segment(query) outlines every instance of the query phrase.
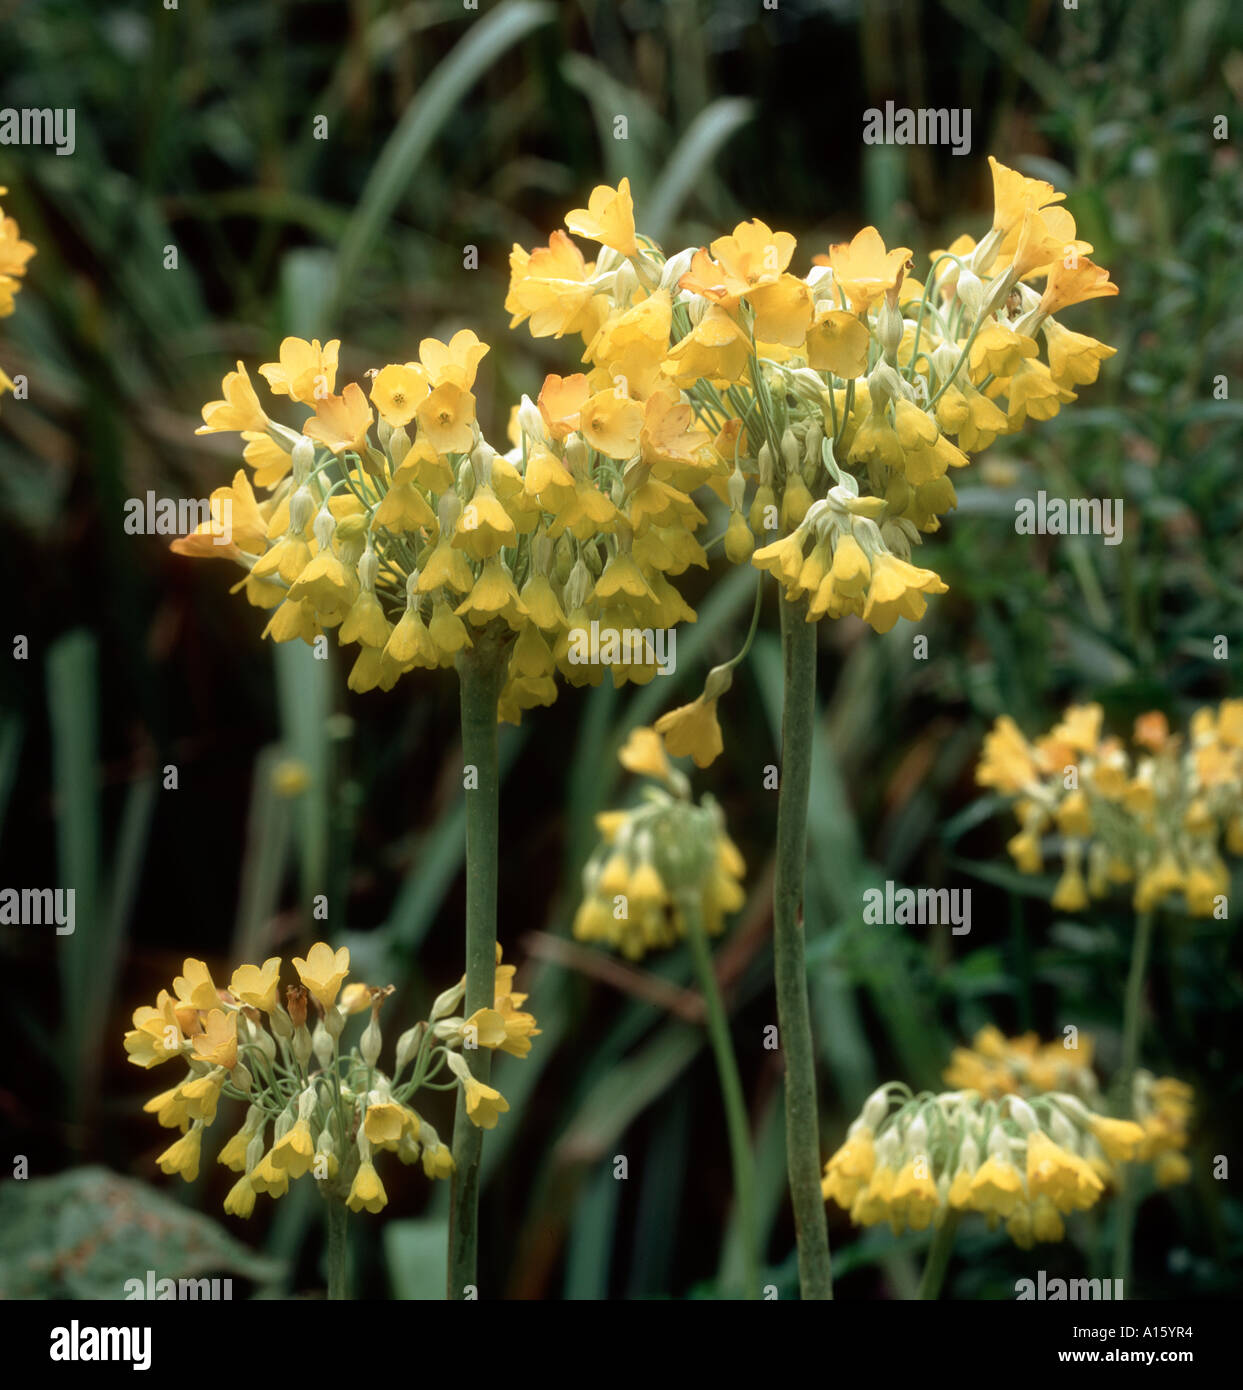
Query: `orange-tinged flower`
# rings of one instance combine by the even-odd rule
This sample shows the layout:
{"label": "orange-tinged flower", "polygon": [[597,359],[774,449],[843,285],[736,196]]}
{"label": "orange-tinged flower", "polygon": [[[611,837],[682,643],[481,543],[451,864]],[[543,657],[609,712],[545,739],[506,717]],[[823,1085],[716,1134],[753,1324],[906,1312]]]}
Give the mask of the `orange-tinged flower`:
{"label": "orange-tinged flower", "polygon": [[566,214],[565,223],[570,231],[606,246],[627,257],[638,255],[635,233],[633,202],[628,178],[622,178],[616,190],[606,185],[596,186],[590,195],[587,208],[574,209]]}
{"label": "orange-tinged flower", "polygon": [[[188,535],[175,538],[169,545],[173,552],[199,558],[239,558],[241,553],[260,554],[265,550],[268,524],[260,509],[245,471],[238,469],[231,485],[213,490],[209,500],[210,519],[201,523]],[[222,544],[227,536],[228,544]]]}
{"label": "orange-tinged flower", "polygon": [[562,336],[567,333],[586,333],[598,327],[598,316],[592,308],[598,293],[590,281],[592,271],[578,247],[566,233],[557,230],[550,238],[549,245],[528,253],[515,244],[510,259],[511,280],[504,308],[512,315],[509,327],[513,328],[529,319],[529,330],[534,337]]}
{"label": "orange-tinged flower", "polygon": [[731,235],[719,237],[711,245],[711,256],[703,247],[695,253],[689,270],[680,280],[679,287],[730,308],[735,308],[742,297],[752,298],[753,291],[776,283],[787,269],[796,245],[795,237],[785,232],[774,232],[760,219],[738,223]]}
{"label": "orange-tinged flower", "polygon": [[1039,305],[1040,313],[1052,315],[1069,305],[1118,294],[1118,286],[1110,281],[1109,272],[1086,257],[1075,256],[1069,268],[1062,260],[1056,261],[1050,270],[1046,286]]}
{"label": "orange-tinged flower", "polygon": [[566,377],[550,374],[545,378],[537,399],[538,408],[551,436],[558,441],[579,428],[581,411],[591,394],[587,377],[582,373],[576,373]]}
{"label": "orange-tinged flower", "polygon": [[325,396],[315,402],[315,416],[306,422],[302,430],[305,435],[324,444],[338,456],[348,451],[361,452],[373,418],[373,413],[361,388],[355,383],[348,383],[340,395]]}

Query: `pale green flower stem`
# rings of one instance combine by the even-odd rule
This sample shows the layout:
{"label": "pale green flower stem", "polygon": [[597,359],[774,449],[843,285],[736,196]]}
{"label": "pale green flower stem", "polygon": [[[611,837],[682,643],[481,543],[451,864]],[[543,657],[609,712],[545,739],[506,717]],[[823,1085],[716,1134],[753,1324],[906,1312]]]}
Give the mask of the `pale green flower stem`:
{"label": "pale green flower stem", "polygon": [[755,1166],[744,1095],[731,1037],[728,1019],[719,990],[710,947],[698,898],[684,894],[680,904],[705,1005],[707,1027],[716,1065],[727,1126],[741,1239],[745,1298],[754,1300],[760,1297],[760,1288]]}
{"label": "pale green flower stem", "polygon": [[347,1253],[348,1249],[347,1230],[349,1212],[343,1202],[330,1197],[325,1203],[326,1213],[328,1290],[326,1295],[330,1301],[348,1300]]}
{"label": "pale green flower stem", "polygon": [[[505,672],[506,652],[502,637],[489,628],[472,634],[474,645],[458,655],[463,763],[476,770],[477,783],[466,792],[466,989],[463,1015],[469,1019],[477,1010],[492,1007],[495,996],[499,787],[497,703]],[[452,1146],[455,1164],[450,1209],[447,1299],[462,1300],[477,1283],[478,1201],[483,1133],[467,1116],[464,1088],[458,1095]],[[486,1085],[490,1075],[491,1052],[481,1047],[470,1055],[471,1073]]]}
{"label": "pale green flower stem", "polygon": [[[1123,1115],[1129,1117],[1134,1077],[1138,1065],[1144,1002],[1144,985],[1156,918],[1156,911],[1148,910],[1138,915],[1124,1002],[1121,1073],[1116,1084]],[[1113,1268],[1113,1278],[1126,1282],[1130,1276],[1133,1230],[1137,1201],[1138,1170],[1121,1167],[1119,1171]]]}
{"label": "pale green flower stem", "polygon": [[774,900],[775,979],[781,1046],[785,1061],[785,1100],[788,1174],[796,1230],[801,1297],[806,1300],[825,1300],[833,1297],[826,1214],[820,1186],[821,1172],[816,1081],[804,947],[803,904],[807,849],[807,823],[815,701],[817,624],[805,622],[806,600],[791,602],[781,595],[780,607],[784,676],[782,740]]}
{"label": "pale green flower stem", "polygon": [[936,1232],[928,1253],[918,1292],[918,1300],[933,1301],[938,1300],[952,1250],[960,1213],[952,1209],[948,1209],[942,1225]]}

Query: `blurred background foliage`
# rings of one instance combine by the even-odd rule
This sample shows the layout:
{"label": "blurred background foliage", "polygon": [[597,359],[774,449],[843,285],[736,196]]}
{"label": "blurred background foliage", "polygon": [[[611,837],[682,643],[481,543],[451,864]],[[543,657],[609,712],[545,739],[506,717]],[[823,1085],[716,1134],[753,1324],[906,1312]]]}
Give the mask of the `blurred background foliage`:
{"label": "blurred background foliage", "polygon": [[[1048,884],[1012,873],[1002,846],[1011,829],[972,785],[981,732],[1002,711],[1036,733],[1071,699],[1100,699],[1118,732],[1149,707],[1182,722],[1197,705],[1240,690],[1232,671],[1242,646],[1243,200],[1243,14],[1227,0],[891,0],[562,0],[219,4],[211,7],[45,0],[4,5],[0,107],[75,107],[77,152],[0,149],[6,208],[38,248],[15,314],[0,327],[0,363],[30,389],[0,415],[0,539],[8,629],[29,639],[29,659],[0,663],[0,826],[4,884],[76,886],[77,932],[4,927],[3,1013],[10,1030],[0,1121],[35,1178],[100,1164],[216,1215],[230,1176],[212,1164],[189,1192],[151,1176],[163,1135],[138,1108],[158,1080],[126,1067],[120,1041],[129,1017],[195,953],[226,977],[232,961],[293,952],[311,939],[310,894],[329,894],[329,933],[352,946],[357,976],[400,985],[395,1032],[461,971],[463,816],[454,681],[446,674],[403,680],[395,695],[346,696],[342,666],[259,642],[260,616],[225,591],[234,576],[122,531],[125,498],[207,496],[241,461],[231,437],[194,438],[199,409],[237,359],[270,361],[283,334],[342,338],[343,379],[467,325],[493,344],[479,383],[481,420],[496,440],[519,393],[574,363],[570,345],[505,331],[509,246],[540,242],[597,182],[631,177],[641,224],[676,250],[757,216],[800,237],[799,264],[869,221],[918,255],[990,222],[987,153],[1058,184],[1122,297],[1075,310],[1071,323],[1120,349],[1062,416],[987,451],[960,481],[960,507],[923,553],[951,584],[921,625],[930,655],[915,661],[909,624],[880,639],[853,620],[824,625],[806,915],[827,1156],[871,1087],[891,1077],[935,1087],[951,1047],[991,1020],[1008,1032],[1076,1025],[1095,1034],[1109,1079],[1133,920],[1120,901],[1063,921],[1047,907]],[[570,941],[568,925],[596,811],[624,794],[613,754],[627,730],[695,691],[706,667],[734,651],[751,609],[751,580],[718,566],[689,593],[701,620],[680,633],[678,673],[645,689],[571,691],[503,736],[501,935],[545,1030],[529,1060],[497,1068],[513,1110],[487,1139],[481,1285],[515,1297],[716,1296],[738,1278],[726,1138],[688,958],[680,951],[632,970]],[[1145,1064],[1196,1084],[1195,1180],[1141,1208],[1134,1288],[1150,1297],[1236,1293],[1243,1206],[1209,1171],[1240,1103],[1237,1031],[1243,984],[1233,924],[1165,919],[1151,973]],[[769,934],[774,795],[761,787],[779,740],[780,664],[772,611],[723,712],[727,755],[695,782],[719,795],[748,863],[752,898],[717,951],[754,1124],[770,1281],[794,1293],[793,1239],[784,1193],[779,1057],[761,1046],[774,1015]],[[436,1297],[442,1285],[444,1197],[403,1171],[383,1217],[356,1222],[355,1273],[368,1296]],[[967,1222],[947,1295],[1004,1298],[1034,1266],[1080,1274],[1109,1238],[1109,1214],[1033,1256]],[[321,1287],[313,1192],[224,1224],[263,1259],[252,1286],[268,1295]],[[913,1293],[922,1238],[855,1232],[830,1210],[839,1294],[890,1298]],[[974,891],[971,935],[862,925],[861,893],[885,880]],[[1125,540],[1015,536],[1013,502],[1035,492],[1125,498]],[[971,109],[971,152],[862,144],[862,112],[886,102]],[[56,1243],[59,1189],[32,1187],[23,1228]],[[73,1230],[96,1229],[82,1209],[109,1187],[88,1167],[75,1187]],[[275,770],[292,758],[310,773],[305,793],[282,798]],[[29,1263],[2,1273],[7,1292],[38,1286]],[[219,1267],[246,1275],[234,1241]],[[630,1180],[613,1180],[614,1154],[630,1157]]]}

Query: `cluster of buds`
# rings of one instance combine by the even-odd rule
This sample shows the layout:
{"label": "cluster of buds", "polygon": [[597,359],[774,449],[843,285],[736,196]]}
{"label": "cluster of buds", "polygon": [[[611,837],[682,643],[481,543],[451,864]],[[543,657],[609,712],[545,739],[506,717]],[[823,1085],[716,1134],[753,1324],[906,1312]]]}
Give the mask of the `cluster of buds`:
{"label": "cluster of buds", "polygon": [[708,935],[720,934],[726,914],[739,908],[744,900],[741,881],[746,869],[738,849],[729,838],[719,806],[708,794],[696,805],[685,776],[669,763],[659,735],[652,728],[633,730],[618,756],[625,769],[652,779],[639,804],[629,809],[605,811],[596,817],[602,839],[583,870],[583,900],[574,917],[573,934],[582,941],[605,942],[633,961],[651,950],[667,949],[687,934],[692,914]]}
{"label": "cluster of buds", "polygon": [[[17,221],[12,216],[6,216],[0,206],[0,319],[14,313],[16,295],[20,289],[28,261],[34,256],[36,249],[33,244],[22,239]],[[14,389],[14,383],[0,367],[0,397]],[[0,197],[7,195],[8,189],[0,186]]]}
{"label": "cluster of buds", "polygon": [[[353,1211],[379,1212],[388,1199],[374,1161],[376,1150],[392,1150],[403,1164],[421,1162],[428,1179],[449,1177],[454,1168],[451,1151],[411,1102],[419,1091],[464,1088],[468,1118],[479,1127],[491,1128],[508,1105],[499,1092],[474,1078],[462,1051],[481,1046],[525,1057],[537,1030],[533,1016],[520,1010],[526,996],[512,991],[514,967],[500,964],[499,946],[494,1005],[465,1018],[454,1015],[465,994],[465,980],[436,999],[428,1019],[400,1034],[391,1074],[378,1067],[383,1042],[379,1019],[382,1006],[395,987],[347,983],[349,951],[319,942],[293,964],[301,984],[288,986],[280,1003],[280,958],[237,967],[226,990],[217,988],[205,962],[187,958],[171,992],[161,989],[155,1005],[137,1008],[123,1042],[130,1061],[145,1070],[176,1059],[188,1067],[182,1081],[144,1104],[161,1125],[181,1134],[156,1160],[163,1171],[193,1182],[199,1171],[203,1131],[214,1122],[221,1096],[248,1102],[244,1123],[222,1148],[217,1160],[240,1175],[224,1201],[225,1211],[245,1219],[252,1214],[258,1193],[279,1199],[292,1181],[310,1174],[328,1200],[343,1202]],[[370,1014],[356,1042],[346,1050],[344,1034],[353,1015]],[[308,1003],[314,1007],[313,1027],[308,1025]]]}
{"label": "cluster of buds", "polygon": [[[579,391],[621,389],[637,426],[657,400],[660,418],[689,404],[706,440],[702,478],[730,510],[723,546],[731,563],[752,563],[777,575],[791,600],[807,598],[807,621],[855,613],[881,632],[924,613],[927,594],[946,591],[939,575],[910,563],[912,549],[957,502],[949,471],[1029,419],[1048,420],[1087,383],[1114,349],[1063,326],[1054,316],[1073,304],[1117,293],[1052,186],[991,161],[994,189],[994,224],[981,242],[964,235],[937,252],[923,284],[913,278],[910,249],[889,249],[873,226],[818,256],[805,276],[790,271],[796,238],[752,219],[706,246],[667,254],[637,230],[628,182],[593,190],[588,207],[567,214],[568,229],[601,245],[600,258],[589,263],[564,231],[533,252],[514,247],[507,309],[536,336],[581,335],[590,371]],[[642,438],[624,471],[647,467]]]}
{"label": "cluster of buds", "polygon": [[1021,1097],[1011,1092],[995,1100],[970,1089],[913,1095],[900,1083],[890,1083],[875,1091],[850,1127],[844,1144],[829,1158],[821,1186],[826,1200],[832,1198],[861,1226],[888,1221],[895,1234],[942,1224],[950,1212],[985,1214],[991,1229],[1004,1222],[1007,1233],[1021,1247],[1062,1240],[1065,1234],[1064,1215],[1093,1207],[1114,1177],[1114,1162],[1135,1159],[1145,1136],[1141,1125],[1096,1114],[1073,1093],[1054,1092]]}
{"label": "cluster of buds", "polygon": [[[969,1048],[955,1048],[943,1076],[947,1085],[980,1093],[984,1098],[998,1100],[1009,1094],[1027,1098],[1047,1092],[1071,1093],[1093,1112],[1103,1111],[1106,1103],[1093,1066],[1094,1042],[1090,1035],[1078,1034],[1071,1040],[1042,1043],[1034,1032],[1008,1039],[993,1025],[980,1029]],[[1164,1188],[1186,1181],[1190,1170],[1184,1151],[1188,1144],[1193,1095],[1191,1086],[1172,1077],[1160,1078],[1140,1069],[1132,1077],[1129,1113],[1143,1132],[1132,1161],[1153,1163],[1153,1177]]]}
{"label": "cluster of buds", "polygon": [[1064,867],[1051,901],[1061,911],[1079,911],[1116,884],[1132,883],[1134,909],[1147,912],[1176,897],[1192,916],[1223,915],[1231,876],[1221,853],[1243,854],[1243,699],[1197,710],[1185,737],[1171,732],[1166,716],[1154,711],[1136,719],[1131,750],[1117,737],[1102,737],[1103,711],[1099,705],[1071,706],[1050,732],[1030,743],[1009,715],[1000,717],[987,736],[975,779],[1012,799],[1021,828],[1007,845],[1020,871],[1035,874],[1043,869],[1046,832],[1053,830]]}

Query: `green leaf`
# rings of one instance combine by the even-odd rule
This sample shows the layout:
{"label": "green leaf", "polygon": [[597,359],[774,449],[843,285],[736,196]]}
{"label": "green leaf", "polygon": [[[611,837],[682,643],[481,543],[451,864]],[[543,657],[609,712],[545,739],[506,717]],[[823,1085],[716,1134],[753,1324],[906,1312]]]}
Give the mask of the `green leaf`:
{"label": "green leaf", "polygon": [[472,23],[469,32],[437,67],[402,116],[373,167],[341,243],[331,304],[337,307],[380,236],[385,223],[414,182],[415,174],[439,133],[467,93],[504,51],[555,16],[554,7],[540,0],[507,0],[485,17]]}
{"label": "green leaf", "polygon": [[425,1301],[443,1301],[447,1279],[448,1217],[438,1217],[390,1221],[383,1229],[383,1247],[393,1297],[402,1300]]}
{"label": "green leaf", "polygon": [[281,1263],[255,1254],[214,1220],[185,1207],[147,1184],[118,1176],[99,1166],[72,1169],[49,1178],[7,1182],[0,1187],[0,1229],[5,1232],[0,1258],[0,1299],[122,1299],[127,1279],[145,1279],[149,1270],[156,1280],[236,1275],[261,1284],[276,1280],[284,1273]]}

